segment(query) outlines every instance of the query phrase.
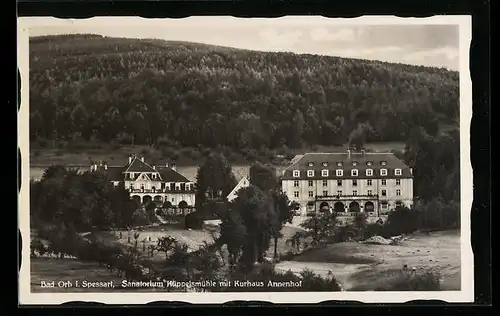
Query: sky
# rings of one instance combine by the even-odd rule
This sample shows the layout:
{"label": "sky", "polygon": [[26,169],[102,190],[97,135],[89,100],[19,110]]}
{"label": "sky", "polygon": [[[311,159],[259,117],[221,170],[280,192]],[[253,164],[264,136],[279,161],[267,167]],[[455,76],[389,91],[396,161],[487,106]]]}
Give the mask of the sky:
{"label": "sky", "polygon": [[198,16],[180,19],[150,19],[131,17],[103,17],[88,19],[60,19],[44,17],[30,18],[27,24],[30,30],[30,36],[56,34],[89,33],[115,37],[140,38],[153,38],[169,40],[197,42],[239,48],[263,51],[283,51],[364,59],[447,68],[451,70],[459,70],[459,28],[457,24],[414,21],[419,19],[378,20],[338,19],[310,16],[290,16],[272,19],[259,18],[207,17]]}

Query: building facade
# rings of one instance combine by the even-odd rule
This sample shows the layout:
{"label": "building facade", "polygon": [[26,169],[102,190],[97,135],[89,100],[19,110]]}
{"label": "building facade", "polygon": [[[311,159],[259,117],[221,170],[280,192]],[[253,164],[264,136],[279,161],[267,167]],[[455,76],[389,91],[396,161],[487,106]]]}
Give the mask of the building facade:
{"label": "building facade", "polygon": [[321,211],[335,212],[338,216],[345,217],[354,216],[361,212],[365,212],[368,216],[377,217],[386,215],[397,206],[411,206],[413,202],[413,171],[392,153],[368,153],[363,150],[357,152],[349,150],[345,153],[308,153],[294,160],[290,166],[284,170],[282,177],[282,189],[291,201],[297,202],[300,206],[300,215],[311,215]]}
{"label": "building facade", "polygon": [[153,201],[160,203],[169,202],[174,206],[189,207],[194,207],[195,203],[195,196],[194,183],[176,171],[175,164],[165,164],[161,166],[152,165],[145,162],[144,157],[139,157],[134,155],[129,157],[128,162],[123,166],[109,166],[105,163],[91,165],[91,171],[102,170],[107,173],[110,180],[116,186],[122,183],[129,192],[131,197],[141,203],[146,203]]}

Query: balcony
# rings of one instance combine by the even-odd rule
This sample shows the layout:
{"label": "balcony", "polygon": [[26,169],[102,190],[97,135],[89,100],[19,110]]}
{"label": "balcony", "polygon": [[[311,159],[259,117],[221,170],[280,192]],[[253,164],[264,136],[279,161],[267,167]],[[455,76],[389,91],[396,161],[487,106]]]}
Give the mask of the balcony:
{"label": "balcony", "polygon": [[326,196],[318,195],[315,198],[316,201],[329,200],[342,200],[361,199],[374,199],[378,200],[380,195],[376,194],[372,194],[374,195],[330,195]]}
{"label": "balcony", "polygon": [[186,190],[176,189],[172,190],[168,189],[159,190],[147,189],[130,189],[131,188],[128,189],[129,193],[146,193],[153,194],[172,193],[193,193],[194,195],[194,189]]}

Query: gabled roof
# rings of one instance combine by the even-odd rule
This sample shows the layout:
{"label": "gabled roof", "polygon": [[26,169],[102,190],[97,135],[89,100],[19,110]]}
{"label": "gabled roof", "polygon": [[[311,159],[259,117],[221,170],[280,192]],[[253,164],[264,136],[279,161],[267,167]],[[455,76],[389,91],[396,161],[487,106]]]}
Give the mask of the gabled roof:
{"label": "gabled roof", "polygon": [[153,171],[159,172],[163,182],[192,182],[186,178],[186,177],[174,170],[169,167],[158,167],[157,165],[156,169],[153,169]]}
{"label": "gabled roof", "polygon": [[236,198],[237,192],[243,188],[248,187],[250,184],[250,182],[248,178],[247,177],[243,177],[236,185],[233,189],[228,195],[227,197],[229,201],[230,201],[235,198]]}
{"label": "gabled roof", "polygon": [[124,172],[157,172],[154,168],[137,157],[134,157],[130,164],[127,166]]}

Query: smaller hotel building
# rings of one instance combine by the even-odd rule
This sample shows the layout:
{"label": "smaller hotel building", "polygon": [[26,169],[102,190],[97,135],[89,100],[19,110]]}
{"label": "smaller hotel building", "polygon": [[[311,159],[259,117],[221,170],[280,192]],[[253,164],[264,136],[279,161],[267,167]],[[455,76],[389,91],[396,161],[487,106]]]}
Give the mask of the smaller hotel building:
{"label": "smaller hotel building", "polygon": [[308,153],[293,160],[291,166],[285,169],[282,176],[282,189],[289,199],[300,204],[300,216],[312,215],[319,211],[329,211],[340,216],[354,216],[360,212],[365,212],[371,217],[378,217],[386,215],[397,206],[411,206],[413,202],[413,171],[406,164],[391,153],[373,153],[362,150],[358,152],[349,150],[345,153]]}
{"label": "smaller hotel building", "polygon": [[125,188],[129,190],[130,196],[140,203],[147,203],[154,201],[159,203],[170,202],[174,207],[186,205],[193,208],[195,204],[195,196],[194,183],[176,171],[175,164],[166,164],[159,166],[148,164],[143,157],[132,155],[124,166],[109,166],[105,163],[91,165],[91,171],[102,170],[107,173],[110,180],[115,186],[124,183]]}

